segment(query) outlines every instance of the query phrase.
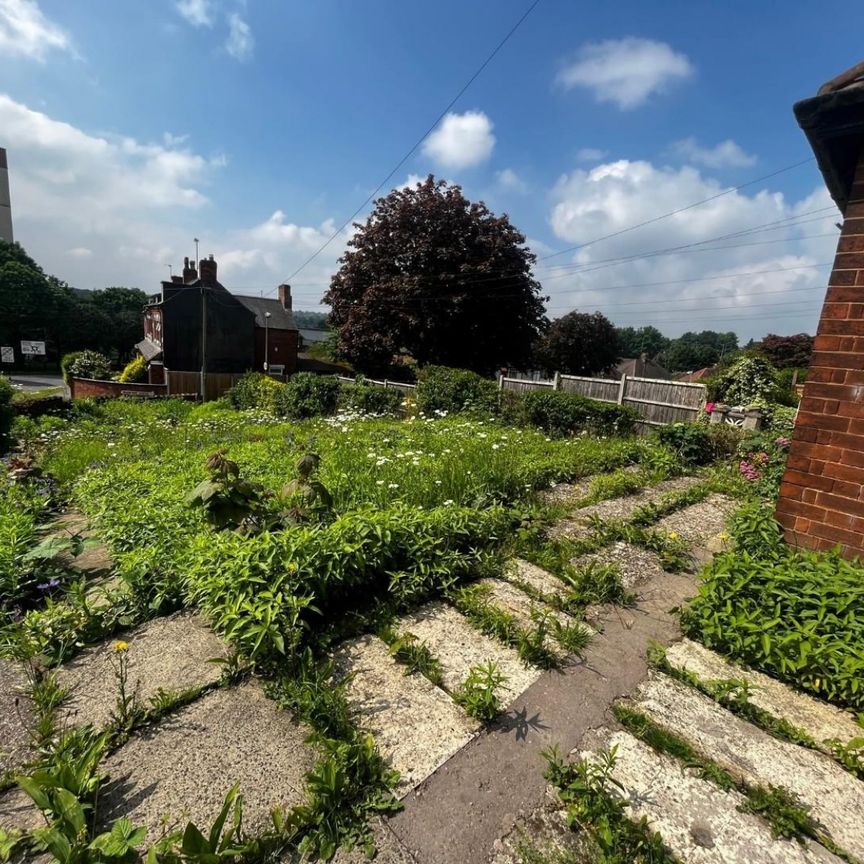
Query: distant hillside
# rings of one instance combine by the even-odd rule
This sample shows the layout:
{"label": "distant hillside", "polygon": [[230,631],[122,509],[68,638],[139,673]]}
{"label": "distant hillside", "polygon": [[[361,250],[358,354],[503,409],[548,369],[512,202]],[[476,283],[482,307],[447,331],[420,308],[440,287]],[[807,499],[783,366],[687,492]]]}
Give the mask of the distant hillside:
{"label": "distant hillside", "polygon": [[328,329],[327,324],[327,313],[299,310],[294,310],[293,315],[296,326],[300,329]]}

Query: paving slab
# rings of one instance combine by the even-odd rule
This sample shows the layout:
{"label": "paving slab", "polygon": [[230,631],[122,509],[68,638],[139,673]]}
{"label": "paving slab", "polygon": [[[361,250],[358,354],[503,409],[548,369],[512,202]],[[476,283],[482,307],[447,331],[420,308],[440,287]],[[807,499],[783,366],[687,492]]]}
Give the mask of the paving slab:
{"label": "paving slab", "polygon": [[740,505],[727,495],[713,494],[704,500],[681,510],[670,514],[657,522],[654,528],[660,532],[675,533],[692,547],[707,547],[713,552],[717,552],[724,548],[724,542],[721,538],[725,531],[728,518]]}
{"label": "paving slab", "polygon": [[70,537],[78,535],[90,541],[84,550],[77,557],[67,557],[67,563],[74,569],[80,571],[87,576],[97,577],[106,575],[113,570],[113,560],[106,546],[97,540],[95,533],[90,526],[88,518],[83,514],[77,511],[68,511],[57,518],[54,522],[51,536]]}
{"label": "paving slab", "polygon": [[591,531],[588,521],[595,516],[604,520],[628,521],[639,508],[651,503],[658,503],[666,496],[673,493],[682,492],[701,482],[703,478],[692,476],[669,479],[633,495],[610,499],[577,510],[571,517],[556,524],[549,532],[550,536],[557,537],[563,536],[572,539],[578,539],[590,536]]}
{"label": "paving slab", "polygon": [[864,859],[864,784],[825,755],[778,739],[731,713],[694,689],[662,674],[654,673],[637,689],[636,706],[653,720],[686,740],[700,753],[750,785],[771,785],[786,788],[812,809],[811,813],[841,848],[858,859]]}
{"label": "paving slab", "polygon": [[695,579],[684,574],[664,574],[659,591],[645,590],[630,612],[632,619],[628,627],[614,617],[602,633],[593,638],[582,661],[556,671],[546,672],[513,703],[508,714],[486,734],[476,737],[404,799],[404,810],[388,820],[388,825],[419,864],[464,864],[486,861],[494,851],[495,841],[510,833],[520,813],[529,813],[542,803],[546,788],[544,751],[557,742],[566,753],[580,745],[586,730],[608,723],[607,711],[614,700],[631,692],[647,673],[646,649],[651,640],[665,644],[680,636],[676,616],[669,611],[696,593]]}
{"label": "paving slab", "polygon": [[134,824],[147,826],[149,842],[159,837],[164,816],[169,830],[183,826],[188,818],[203,829],[214,821],[232,784],[239,783],[244,799],[243,817],[246,830],[253,834],[271,826],[270,813],[274,807],[289,808],[304,801],[305,775],[313,766],[316,753],[304,742],[310,732],[268,698],[256,682],[248,682],[236,687],[217,689],[161,721],[158,725],[136,736],[104,760],[100,767],[111,777],[100,795],[99,819],[103,827],[120,816],[127,816]]}
{"label": "paving slab", "polygon": [[[370,825],[376,850],[374,857],[375,864],[416,864],[415,860],[386,825],[386,821],[382,818],[374,818]],[[368,864],[369,858],[362,849],[356,848],[349,851],[340,847],[333,859],[333,864]]]}
{"label": "paving slab", "polygon": [[7,830],[27,831],[45,825],[46,821],[29,796],[17,787],[13,787],[0,794],[0,829]]}
{"label": "paving slab", "polygon": [[[155,619],[119,638],[130,646],[124,655],[128,662],[128,693],[137,687],[140,700],[146,706],[150,698],[161,688],[167,691],[177,691],[216,683],[221,676],[222,666],[209,660],[227,656],[227,648],[220,638],[212,632],[200,616],[181,613],[173,615]],[[111,639],[83,652],[58,670],[58,681],[69,693],[60,710],[61,723],[81,725],[89,723],[100,729],[109,724],[118,699],[117,671],[119,656],[115,646],[119,639]]]}
{"label": "paving slab", "polygon": [[482,579],[478,584],[488,587],[488,602],[513,615],[522,627],[531,627],[535,625],[534,617],[538,612],[546,613],[563,625],[572,625],[577,620],[567,614],[544,603],[535,600],[517,587],[506,581],[493,578]]}
{"label": "paving slab", "polygon": [[440,662],[444,687],[453,692],[461,686],[473,666],[495,662],[500,672],[506,676],[506,680],[499,689],[498,694],[503,703],[507,704],[525,690],[542,674],[540,669],[524,665],[517,652],[480,632],[460,613],[444,603],[436,602],[427,605],[400,620],[397,626],[398,632],[409,632],[426,644],[431,652]]}
{"label": "paving slab", "polygon": [[617,541],[602,549],[573,559],[570,564],[577,567],[589,565],[593,562],[600,564],[610,563],[617,565],[624,589],[631,591],[652,579],[661,578],[665,573],[656,554],[650,550],[621,541]]}
{"label": "paving slab", "polygon": [[378,638],[366,635],[342,644],[333,654],[337,675],[350,675],[347,691],[349,702],[358,716],[360,724],[372,733],[381,753],[401,775],[396,791],[400,797],[405,795],[468,742],[478,732],[479,724],[468,717],[445,692],[418,674],[406,676],[403,668],[393,660],[385,643]]}
{"label": "paving slab", "polygon": [[27,694],[27,678],[21,665],[4,659],[0,659],[0,778],[19,769],[31,758],[31,731],[35,723],[35,716],[31,700]]}
{"label": "paving slab", "polygon": [[856,721],[852,714],[828,703],[799,692],[765,674],[737,664],[696,642],[686,639],[667,648],[666,659],[673,668],[692,673],[705,682],[735,679],[747,681],[751,688],[748,694],[748,701],[777,719],[783,719],[808,733],[829,754],[831,749],[823,745],[825,741],[835,739],[845,744],[855,738],[864,737],[864,729]]}
{"label": "paving slab", "polygon": [[[841,860],[817,844],[802,845],[795,841],[774,838],[767,822],[756,815],[737,810],[746,800],[736,791],[725,791],[699,776],[678,760],[658,753],[626,732],[602,731],[606,748],[616,748],[616,761],[611,777],[625,788],[608,785],[609,793],[626,800],[629,815],[636,820],[646,816],[651,830],[659,832],[665,844],[678,861],[703,864],[829,864],[839,864]],[[581,752],[580,757],[597,762],[597,752]]]}
{"label": "paving slab", "polygon": [[522,559],[515,559],[508,563],[508,567],[505,575],[508,580],[517,584],[523,583],[543,595],[550,596],[558,595],[563,596],[567,593],[567,586],[561,579],[540,567]]}

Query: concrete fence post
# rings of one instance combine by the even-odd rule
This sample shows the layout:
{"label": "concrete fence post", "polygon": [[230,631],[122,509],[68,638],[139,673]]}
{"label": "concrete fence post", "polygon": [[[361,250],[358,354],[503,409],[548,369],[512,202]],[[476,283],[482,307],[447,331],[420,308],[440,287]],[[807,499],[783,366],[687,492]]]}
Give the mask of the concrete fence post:
{"label": "concrete fence post", "polygon": [[622,406],[626,393],[626,386],[627,378],[626,374],[622,375],[620,380],[617,398],[617,404]]}
{"label": "concrete fence post", "polygon": [[561,381],[560,372],[556,371],[553,377],[553,390],[561,390]]}

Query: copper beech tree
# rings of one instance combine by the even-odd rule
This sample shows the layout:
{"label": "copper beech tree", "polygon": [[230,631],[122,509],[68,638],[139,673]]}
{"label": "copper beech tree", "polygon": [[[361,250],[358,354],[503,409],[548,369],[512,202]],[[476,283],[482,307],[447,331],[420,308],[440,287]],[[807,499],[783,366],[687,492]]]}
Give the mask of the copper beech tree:
{"label": "copper beech tree", "polygon": [[408,354],[420,365],[437,364],[464,368],[487,374],[502,366],[527,364],[532,346],[547,326],[540,286],[530,271],[537,257],[525,246],[525,237],[510,222],[507,215],[497,216],[481,202],[470,202],[460,188],[431,176],[414,186],[397,189],[378,201],[365,224],[359,225],[323,300],[331,306],[330,325],[337,331],[341,355],[363,371],[386,370],[398,355]]}

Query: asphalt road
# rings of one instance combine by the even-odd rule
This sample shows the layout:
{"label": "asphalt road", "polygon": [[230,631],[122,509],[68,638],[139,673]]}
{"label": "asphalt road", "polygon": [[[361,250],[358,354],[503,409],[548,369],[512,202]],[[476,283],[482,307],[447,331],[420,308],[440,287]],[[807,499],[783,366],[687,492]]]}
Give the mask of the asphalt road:
{"label": "asphalt road", "polygon": [[43,375],[39,374],[35,375],[13,374],[7,376],[14,386],[25,391],[34,391],[52,387],[63,387],[64,383],[62,377],[58,375]]}

